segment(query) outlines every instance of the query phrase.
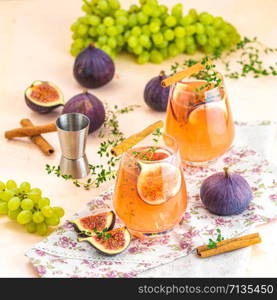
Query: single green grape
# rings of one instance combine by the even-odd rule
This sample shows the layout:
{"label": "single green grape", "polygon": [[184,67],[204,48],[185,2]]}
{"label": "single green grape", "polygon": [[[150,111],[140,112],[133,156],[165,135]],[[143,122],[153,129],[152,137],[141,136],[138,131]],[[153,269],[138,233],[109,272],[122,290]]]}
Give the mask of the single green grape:
{"label": "single green grape", "polygon": [[190,53],[191,55],[196,53],[197,49],[196,45],[195,44],[191,44],[187,46],[186,51],[189,55]]}
{"label": "single green grape", "polygon": [[170,43],[164,39],[161,43],[156,45],[156,47],[160,49],[168,47],[168,43]]}
{"label": "single green grape", "polygon": [[45,222],[47,225],[51,226],[55,226],[59,224],[60,223],[60,219],[58,215],[54,214],[50,217],[46,217]]}
{"label": "single green grape", "polygon": [[77,32],[80,36],[85,36],[87,34],[88,30],[88,26],[84,24],[80,24],[78,27]]}
{"label": "single green grape", "polygon": [[33,200],[32,200],[28,198],[24,199],[21,201],[21,208],[24,210],[32,210],[34,206],[34,204]]}
{"label": "single green grape", "polygon": [[75,32],[77,29],[79,25],[79,24],[80,23],[76,22],[74,23],[70,26],[70,30],[73,32]]}
{"label": "single green grape", "polygon": [[9,210],[8,213],[9,218],[13,220],[16,220],[18,215],[22,210],[19,208],[17,210],[13,211]]}
{"label": "single green grape", "polygon": [[108,16],[106,16],[103,20],[103,24],[108,27],[109,27],[114,25],[115,21],[112,17]]}
{"label": "single green grape", "polygon": [[169,27],[173,27],[177,24],[177,20],[176,17],[172,16],[168,16],[165,20],[165,24]]}
{"label": "single green grape", "polygon": [[112,9],[115,10],[119,9],[120,7],[120,2],[117,0],[109,0],[109,4]]}
{"label": "single green grape", "polygon": [[17,219],[16,217],[18,223],[23,225],[29,223],[31,220],[32,222],[32,212],[29,210],[23,210],[17,215]]}
{"label": "single green grape", "polygon": [[17,188],[17,185],[15,181],[13,180],[8,180],[6,183],[6,188],[8,189],[12,189]]}
{"label": "single green grape", "polygon": [[31,189],[31,186],[29,182],[23,182],[20,184],[19,191],[22,193],[29,193]]}
{"label": "single green grape", "polygon": [[144,64],[148,62],[150,58],[150,57],[149,53],[145,51],[144,51],[138,56],[137,61],[139,64]]}
{"label": "single green grape", "polygon": [[76,56],[79,54],[82,49],[83,48],[77,48],[71,47],[70,51],[71,55],[75,57]]}
{"label": "single green grape", "polygon": [[9,213],[8,212],[8,203],[6,202],[0,201],[0,215],[5,214]]}
{"label": "single green grape", "polygon": [[174,5],[171,10],[172,15],[178,18],[182,17],[183,13],[183,6],[180,2],[179,4]]}
{"label": "single green grape", "polygon": [[206,12],[204,12],[198,15],[200,16],[198,17],[201,23],[205,25],[209,25],[209,24],[213,23],[214,17],[210,14]]}
{"label": "single green grape", "polygon": [[48,228],[47,224],[43,222],[44,223],[40,223],[36,225],[37,229],[37,233],[42,236],[45,236],[48,232]]}
{"label": "single green grape", "polygon": [[151,5],[145,4],[147,5],[143,5],[142,8],[142,12],[146,15],[151,17],[153,13],[153,7]]}
{"label": "single green grape", "polygon": [[122,35],[118,35],[116,38],[117,44],[119,47],[123,46],[125,42],[124,37]]}
{"label": "single green grape", "polygon": [[115,26],[111,26],[107,28],[107,33],[109,36],[113,36],[113,37],[117,35],[118,34],[117,30]]}
{"label": "single green grape", "polygon": [[27,232],[32,233],[36,232],[37,228],[37,226],[34,222],[30,222],[24,225],[27,231]]}
{"label": "single green grape", "polygon": [[130,13],[135,12],[141,11],[140,10],[140,9],[138,5],[134,4],[132,4],[129,8],[128,12]]}
{"label": "single green grape", "polygon": [[163,57],[161,53],[157,50],[153,49],[150,53],[150,61],[154,63],[159,64],[163,61]]}
{"label": "single green grape", "polygon": [[186,43],[187,45],[191,45],[195,44],[195,41],[193,37],[192,36],[188,36],[187,38],[186,36]]}
{"label": "single green grape", "polygon": [[194,20],[192,16],[188,14],[189,15],[184,16],[181,20],[180,18],[180,24],[184,26],[187,26],[193,23]]}
{"label": "single green grape", "polygon": [[147,35],[150,36],[151,33],[148,25],[144,25],[140,28],[142,28],[142,32]]}
{"label": "single green grape", "polygon": [[189,10],[189,14],[193,19],[194,21],[197,20],[198,16],[198,13],[196,9],[191,9]]}
{"label": "single green grape", "polygon": [[168,41],[170,41],[174,39],[175,38],[175,34],[173,30],[172,29],[168,29],[166,30],[165,30],[164,34],[164,38]]}
{"label": "single green grape", "polygon": [[198,22],[195,24],[196,28],[196,33],[199,34],[203,34],[205,32],[205,28],[204,25]]}
{"label": "single green grape", "polygon": [[139,37],[139,41],[140,45],[147,48],[147,47],[149,44],[150,43],[151,43],[149,36],[148,36],[144,34],[143,34]]}
{"label": "single green grape", "polygon": [[215,35],[216,33],[216,32],[213,26],[211,25],[209,25],[205,27],[205,31],[208,36],[211,37]]}
{"label": "single green grape", "polygon": [[46,197],[42,197],[44,198],[40,198],[37,203],[38,204],[38,208],[41,209],[46,206],[49,206],[50,204],[50,199]]}
{"label": "single green grape", "polygon": [[120,16],[127,16],[128,14],[126,10],[122,9],[119,9],[115,11],[114,15],[116,18]]}
{"label": "single green grape", "polygon": [[112,37],[108,38],[108,39],[107,43],[109,47],[113,49],[116,48],[117,44],[117,42],[116,38]]}
{"label": "single green grape", "polygon": [[95,15],[90,15],[88,19],[88,24],[92,25],[93,26],[98,26],[101,22],[101,20],[99,16]]}
{"label": "single green grape", "polygon": [[161,49],[160,50],[160,51],[163,57],[163,59],[165,59],[169,57],[168,50],[168,48],[166,47]]}
{"label": "single green grape", "polygon": [[193,35],[196,31],[196,26],[194,25],[189,25],[186,27],[186,31],[187,35]]}
{"label": "single green grape", "polygon": [[154,22],[152,21],[149,26],[149,28],[150,32],[155,33],[160,31],[160,24],[158,22]]}
{"label": "single green grape", "polygon": [[106,36],[102,36],[98,37],[98,40],[97,40],[100,45],[105,45],[107,43],[108,37]]}
{"label": "single green grape", "polygon": [[44,216],[41,212],[38,211],[34,213],[32,219],[33,217],[33,222],[36,223],[42,223],[44,220],[45,219]]}
{"label": "single green grape", "polygon": [[128,23],[129,22],[128,17],[124,16],[118,16],[116,19],[116,24],[124,26],[126,26]]}
{"label": "single green grape", "polygon": [[139,12],[137,15],[137,19],[139,24],[143,25],[148,23],[148,16],[143,13],[144,12]]}
{"label": "single green grape", "polygon": [[220,28],[224,23],[224,21],[222,17],[215,17],[213,21],[213,24],[215,28]]}
{"label": "single green grape", "polygon": [[220,46],[220,40],[219,38],[215,36],[216,37],[211,37],[208,42],[211,47],[215,48],[219,46]]}
{"label": "single green grape", "polygon": [[100,24],[97,28],[97,32],[99,36],[104,35],[105,35],[106,31],[106,26],[104,24]]}
{"label": "single green grape", "polygon": [[160,32],[156,33],[155,32],[152,36],[152,39],[155,45],[159,45],[159,44],[163,43],[164,39],[163,34]]}
{"label": "single green grape", "polygon": [[55,214],[61,218],[63,217],[65,213],[63,208],[61,207],[53,207],[53,210]]}
{"label": "single green grape", "polygon": [[178,49],[174,43],[170,44],[168,48],[168,52],[171,57],[174,57],[179,54],[179,53]]}
{"label": "single green grape", "polygon": [[[96,37],[98,35],[97,28],[93,26],[94,27],[90,27],[88,31],[89,36],[94,37]],[[85,42],[84,44],[86,44]]]}
{"label": "single green grape", "polygon": [[137,55],[141,54],[143,51],[143,47],[139,45],[137,47],[133,48],[133,53]]}
{"label": "single green grape", "polygon": [[117,25],[115,26],[118,34],[122,34],[124,31],[124,26],[120,25]]}
{"label": "single green grape", "polygon": [[180,53],[183,53],[185,51],[186,45],[186,40],[182,38],[176,38],[175,43],[176,46]]}
{"label": "single green grape", "polygon": [[8,202],[6,201],[9,201],[15,194],[16,193],[12,190],[4,190],[6,191],[1,191],[0,194],[0,200]]}
{"label": "single green grape", "polygon": [[128,39],[128,44],[131,48],[135,48],[138,44],[138,40],[136,36],[130,36]]}
{"label": "single green grape", "polygon": [[137,17],[135,13],[133,13],[129,15],[128,21],[128,25],[131,27],[133,27],[137,25],[138,21],[137,22]]}
{"label": "single green grape", "polygon": [[197,41],[199,45],[203,46],[204,45],[208,42],[208,39],[206,35],[204,34],[197,34],[196,37],[196,41]]}
{"label": "single green grape", "polygon": [[4,191],[6,188],[6,186],[4,182],[0,181],[0,191]]}
{"label": "single green grape", "polygon": [[21,205],[21,201],[19,197],[15,197],[11,198],[8,202],[8,209],[12,211],[13,211],[17,210],[20,206]]}
{"label": "single green grape", "polygon": [[131,33],[132,36],[136,36],[137,37],[141,35],[141,28],[138,26],[136,26],[132,28]]}
{"label": "single green grape", "polygon": [[49,206],[44,206],[41,210],[42,214],[46,217],[50,217],[54,215],[52,214],[54,213],[52,208]]}
{"label": "single green grape", "polygon": [[174,30],[174,31],[176,38],[182,38],[186,35],[186,31],[184,27],[180,26],[177,26]]}
{"label": "single green grape", "polygon": [[90,14],[91,13],[91,9],[88,5],[84,4],[83,6],[82,4],[82,10],[87,13]]}
{"label": "single green grape", "polygon": [[203,50],[204,53],[206,54],[210,54],[214,53],[214,48],[209,45],[205,44],[207,45],[204,45]]}
{"label": "single green grape", "polygon": [[109,12],[109,7],[108,2],[104,0],[100,0],[97,5],[97,6],[101,12],[105,13]]}

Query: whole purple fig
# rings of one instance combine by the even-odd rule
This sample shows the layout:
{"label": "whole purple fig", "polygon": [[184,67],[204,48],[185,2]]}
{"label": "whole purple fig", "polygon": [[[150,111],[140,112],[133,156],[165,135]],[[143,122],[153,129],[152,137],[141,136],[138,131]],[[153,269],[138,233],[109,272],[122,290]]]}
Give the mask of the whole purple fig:
{"label": "whole purple fig", "polygon": [[212,175],[205,179],[201,186],[200,191],[200,197],[203,203],[208,210],[213,213],[219,215],[227,216],[232,215],[236,215],[242,213],[248,206],[253,197],[252,194],[251,188],[248,183],[241,175],[233,173],[233,174],[228,171],[228,168],[224,168],[224,172],[220,172]]}
{"label": "whole purple fig", "polygon": [[62,113],[81,113],[85,115],[90,119],[90,123],[89,132],[90,133],[96,130],[101,127],[105,120],[105,109],[103,104],[97,97],[92,94],[88,93],[86,90],[82,93],[78,94],[73,97],[69,100],[68,100],[64,106]]}

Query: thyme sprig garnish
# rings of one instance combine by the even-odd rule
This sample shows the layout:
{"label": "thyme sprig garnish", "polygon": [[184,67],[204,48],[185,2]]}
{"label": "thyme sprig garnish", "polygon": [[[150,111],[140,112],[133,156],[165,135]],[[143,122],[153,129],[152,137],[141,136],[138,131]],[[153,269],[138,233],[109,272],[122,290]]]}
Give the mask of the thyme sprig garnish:
{"label": "thyme sprig garnish", "polygon": [[209,249],[216,248],[217,248],[217,243],[223,241],[224,239],[224,237],[222,237],[221,231],[220,229],[216,229],[216,231],[218,234],[215,242],[214,240],[210,238],[209,240],[208,247]]}
{"label": "thyme sprig garnish", "polygon": [[105,159],[105,164],[94,164],[96,165],[89,164],[90,173],[90,177],[84,182],[76,179],[73,179],[71,175],[63,174],[62,173],[59,166],[52,166],[47,163],[45,167],[48,174],[53,174],[66,180],[72,180],[72,183],[77,187],[82,187],[87,190],[93,187],[99,187],[103,183],[115,179],[117,170],[117,165],[121,157],[117,157],[112,155],[110,150],[114,147],[124,139],[124,135],[120,128],[119,123],[118,116],[122,114],[128,113],[140,106],[136,105],[132,105],[120,108],[115,104],[112,109],[108,104],[105,104],[106,118],[104,123],[97,136],[102,139],[107,138],[100,143],[97,153],[101,160]]}
{"label": "thyme sprig garnish", "polygon": [[[223,65],[223,70],[224,76],[231,79],[237,79],[252,75],[252,77],[257,78],[264,76],[277,76],[277,62],[272,65],[266,65],[266,63],[262,61],[262,56],[268,54],[277,53],[277,48],[271,48],[264,45],[255,37],[252,39],[245,37],[228,51],[222,52],[218,50],[212,55],[210,57],[213,62],[217,61]],[[208,83],[215,83],[217,87],[221,83],[219,73],[215,71],[215,63],[211,66],[209,66],[209,70],[205,69],[192,76],[194,78],[208,81]],[[171,66],[171,72],[175,73],[179,70],[185,67],[189,67],[197,63],[200,60],[190,59],[186,59],[182,64],[176,63]],[[208,60],[208,57],[202,58],[202,62]],[[234,56],[238,58],[235,61]]]}
{"label": "thyme sprig garnish", "polygon": [[102,237],[104,241],[107,240],[107,239],[112,237],[111,233],[107,233],[108,229],[106,228],[101,231],[97,231],[97,230],[95,227],[93,230],[97,236],[98,239],[102,239]]}
{"label": "thyme sprig garnish", "polygon": [[[147,150],[143,155],[141,158],[141,159],[146,160],[151,160],[153,156],[153,154],[157,151],[158,147],[158,145],[160,138],[163,134],[162,129],[160,128],[156,128],[154,132],[152,134],[152,139],[154,143],[154,146],[150,146]],[[134,151],[131,153],[136,157],[138,157],[141,153],[142,152]]]}

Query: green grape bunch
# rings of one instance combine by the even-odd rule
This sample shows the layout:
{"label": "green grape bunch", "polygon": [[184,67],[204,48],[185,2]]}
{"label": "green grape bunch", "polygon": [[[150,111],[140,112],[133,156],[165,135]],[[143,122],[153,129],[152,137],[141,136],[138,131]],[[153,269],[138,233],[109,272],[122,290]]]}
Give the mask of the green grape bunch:
{"label": "green grape bunch", "polygon": [[140,0],[138,5],[132,4],[127,11],[122,9],[119,0],[83,0],[82,10],[86,13],[84,16],[78,18],[71,26],[72,36],[73,40],[70,51],[73,56],[77,55],[91,43],[104,51],[114,59],[121,51],[126,51],[132,54],[136,57],[136,61],[140,64],[151,62],[158,64],[168,58],[174,57],[180,53],[184,53],[192,55],[199,51],[209,55],[229,49],[240,41],[240,36],[235,27],[219,16],[214,16],[207,12],[198,13],[195,9],[190,9],[187,14],[183,14],[183,5],[180,3],[173,6],[170,12],[167,6],[159,4],[157,0]]}
{"label": "green grape bunch", "polygon": [[18,187],[14,180],[8,180],[6,184],[0,180],[0,215],[8,215],[10,219],[15,220],[20,224],[24,225],[26,229],[29,233],[37,233],[43,236],[47,234],[50,226],[59,226],[60,220],[64,215],[64,210],[60,207],[50,207],[50,200],[46,197],[42,197],[42,191],[38,188],[32,188],[29,182],[23,182]]}

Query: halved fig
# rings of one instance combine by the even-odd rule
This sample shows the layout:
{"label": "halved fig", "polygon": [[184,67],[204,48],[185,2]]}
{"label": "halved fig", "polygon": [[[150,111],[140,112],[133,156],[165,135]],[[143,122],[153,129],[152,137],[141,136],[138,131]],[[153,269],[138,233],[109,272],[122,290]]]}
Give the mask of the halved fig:
{"label": "halved fig", "polygon": [[60,106],[64,104],[64,98],[62,93],[58,87],[54,84],[47,81],[34,81],[25,91],[25,100],[28,107],[37,112],[43,114],[48,113]]}
{"label": "halved fig", "polygon": [[110,231],[98,232],[98,234],[90,237],[79,237],[78,240],[79,242],[86,241],[90,243],[96,250],[107,255],[115,255],[120,253],[127,249],[131,241],[131,235],[127,228],[125,227],[120,227],[122,228],[117,228]]}
{"label": "halved fig", "polygon": [[110,230],[114,227],[115,221],[115,215],[113,211],[109,211],[109,212],[100,213],[96,215],[90,216],[85,217],[73,220],[68,221],[73,224],[77,232],[83,234],[90,236],[95,235],[95,231],[100,232],[104,230]]}

